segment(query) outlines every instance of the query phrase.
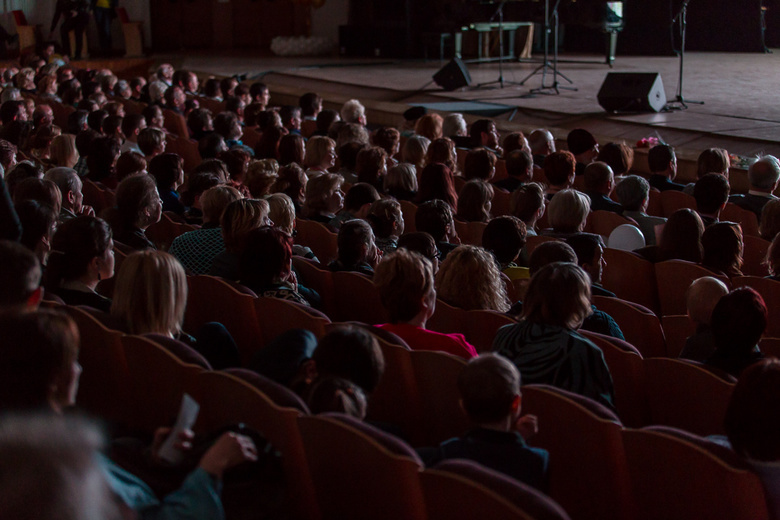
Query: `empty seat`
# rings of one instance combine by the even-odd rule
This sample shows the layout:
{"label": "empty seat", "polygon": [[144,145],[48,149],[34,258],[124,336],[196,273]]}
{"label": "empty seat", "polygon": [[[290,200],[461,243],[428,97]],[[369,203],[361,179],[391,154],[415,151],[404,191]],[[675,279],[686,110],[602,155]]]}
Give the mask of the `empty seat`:
{"label": "empty seat", "polygon": [[686,298],[686,292],[691,283],[699,278],[707,276],[714,277],[722,281],[730,288],[731,282],[726,276],[718,275],[703,267],[694,263],[682,260],[669,260],[655,264],[655,276],[660,304],[661,315],[679,315],[687,313]]}
{"label": "empty seat", "polygon": [[324,225],[316,221],[301,219],[296,219],[296,228],[297,232],[296,241],[297,243],[311,248],[314,253],[322,264],[326,265],[337,258],[337,234],[332,232]]}
{"label": "empty seat", "polygon": [[621,299],[640,304],[656,313],[659,308],[655,274],[653,264],[633,253],[610,248],[605,248],[603,257],[606,262],[603,272],[602,281],[604,287],[614,293]]}
{"label": "empty seat", "polygon": [[666,341],[667,350],[666,357],[674,358],[678,358],[685,346],[686,339],[695,333],[696,329],[696,325],[687,315],[675,315],[663,316],[662,320],[662,324]]}
{"label": "empty seat", "polygon": [[619,325],[627,342],[637,348],[643,357],[661,357],[666,355],[666,347],[664,335],[660,320],[652,311],[641,305],[616,298],[597,296],[592,296],[592,302],[596,307],[610,315]]}

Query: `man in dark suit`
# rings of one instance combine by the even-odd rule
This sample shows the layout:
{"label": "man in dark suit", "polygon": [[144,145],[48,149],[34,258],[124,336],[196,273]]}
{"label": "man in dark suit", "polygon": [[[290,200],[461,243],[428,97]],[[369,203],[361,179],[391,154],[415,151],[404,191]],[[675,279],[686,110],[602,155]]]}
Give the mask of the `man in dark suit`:
{"label": "man in dark suit", "polygon": [[729,201],[744,209],[754,212],[760,221],[763,208],[769,201],[779,198],[772,194],[777,187],[780,180],[780,162],[775,156],[767,155],[758,159],[755,163],[750,166],[748,173],[748,178],[750,186],[748,194],[737,194],[729,196]]}
{"label": "man in dark suit", "polygon": [[585,188],[585,194],[591,199],[591,211],[604,210],[622,214],[624,206],[610,199],[609,196],[615,185],[613,172],[609,165],[603,162],[595,162],[590,164],[586,167],[584,172]]}
{"label": "man in dark suit", "polygon": [[673,182],[677,172],[677,162],[674,150],[672,147],[666,144],[659,144],[652,148],[648,154],[648,162],[651,173],[649,180],[650,186],[662,192],[669,190],[682,191],[686,185]]}

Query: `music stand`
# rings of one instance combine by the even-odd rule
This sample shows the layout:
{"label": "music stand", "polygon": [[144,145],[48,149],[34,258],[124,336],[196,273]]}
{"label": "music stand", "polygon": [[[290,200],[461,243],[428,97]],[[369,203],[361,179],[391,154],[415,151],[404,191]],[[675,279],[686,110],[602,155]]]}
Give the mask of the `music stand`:
{"label": "music stand", "polygon": [[[558,70],[558,42],[559,20],[558,8],[561,0],[556,0],[551,11],[550,8],[550,0],[545,0],[544,48],[544,62],[518,84],[523,85],[532,77],[541,72],[542,76],[542,80],[541,87],[531,90],[531,94],[560,94],[560,89],[564,89],[574,91],[579,90],[574,87],[561,85],[558,80],[559,76],[573,86],[573,81]],[[549,40],[551,29],[553,32],[553,59],[551,64],[549,57]],[[553,82],[550,86],[546,84],[546,77],[548,69],[552,69]],[[551,28],[551,18],[554,21]],[[551,90],[555,92],[547,92]]]}
{"label": "music stand", "polygon": [[687,18],[687,7],[690,0],[684,0],[682,4],[681,9],[678,13],[672,20],[672,27],[678,20],[680,25],[680,37],[681,35],[679,58],[679,72],[677,92],[674,100],[669,102],[664,106],[663,111],[684,110],[688,108],[687,103],[703,105],[703,101],[688,100],[683,97],[683,82],[684,60],[686,36]]}
{"label": "music stand", "polygon": [[497,80],[478,84],[476,88],[482,88],[482,87],[498,83],[499,87],[503,89],[505,83],[512,84],[517,84],[519,83],[504,80],[503,73],[504,51],[503,26],[504,17],[503,14],[504,6],[507,2],[513,0],[498,0],[498,7],[495,13],[491,16],[490,21],[492,22],[498,15],[499,45],[499,57],[498,61],[499,65],[499,76]]}

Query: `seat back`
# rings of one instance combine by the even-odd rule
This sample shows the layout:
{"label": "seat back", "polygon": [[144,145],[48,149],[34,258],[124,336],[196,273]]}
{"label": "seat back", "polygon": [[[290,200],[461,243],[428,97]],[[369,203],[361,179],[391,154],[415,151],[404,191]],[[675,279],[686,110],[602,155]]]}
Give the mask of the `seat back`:
{"label": "seat back", "polygon": [[176,216],[169,214],[165,211],[158,222],[151,225],[147,228],[146,233],[147,237],[161,250],[167,251],[175,238],[185,233],[199,228],[200,227],[176,221],[173,217]]}
{"label": "seat back", "polygon": [[183,116],[169,109],[163,109],[164,123],[164,128],[169,132],[181,138],[189,138],[189,131],[187,127],[186,122]]}
{"label": "seat back", "polygon": [[88,179],[83,179],[83,185],[82,190],[83,192],[84,204],[92,206],[97,214],[106,209],[114,207],[115,203],[115,193],[104,187],[98,185]]}
{"label": "seat back", "polygon": [[298,303],[277,298],[261,297],[254,300],[257,321],[262,332],[262,343],[258,342],[258,346],[269,343],[281,334],[291,329],[305,329],[311,331],[318,339],[325,334],[325,328],[331,322],[326,315],[317,310]]}
{"label": "seat back", "polygon": [[460,405],[460,396],[457,385],[457,379],[466,362],[462,359],[446,353],[429,351],[411,351],[410,357],[415,379],[421,402],[424,421],[420,426],[423,440],[426,445],[434,446],[450,438],[461,435],[470,428],[471,423]]}
{"label": "seat back", "polygon": [[464,222],[455,220],[454,223],[457,234],[463,244],[468,244],[482,247],[482,235],[487,224],[482,222]]}
{"label": "seat back", "polygon": [[752,276],[764,277],[769,275],[768,267],[763,262],[766,257],[770,242],[760,237],[747,235],[743,235],[743,240],[744,247],[743,256],[743,262],[742,271],[745,275]]}
{"label": "seat back", "polygon": [[663,217],[669,218],[673,213],[679,209],[688,208],[695,211],[697,208],[696,201],[694,197],[681,191],[671,190],[668,190],[661,192],[660,197],[661,204],[663,211]]}
{"label": "seat back", "polygon": [[492,201],[492,206],[491,212],[494,217],[507,215],[511,215],[511,200],[512,194],[494,186],[494,195]]}
{"label": "seat back", "polygon": [[[501,312],[489,310],[473,310],[469,311],[465,311],[466,321],[463,325],[466,326],[464,334],[468,342],[472,344],[479,353],[486,352],[491,352],[494,338],[498,329],[504,326],[516,323],[515,319]],[[453,330],[449,332],[458,332],[458,330]]]}
{"label": "seat back", "polygon": [[686,292],[691,283],[699,278],[707,276],[718,278],[730,288],[731,282],[727,277],[715,274],[707,269],[694,263],[682,260],[669,260],[655,264],[655,272],[662,316],[687,314],[686,297]]}
{"label": "seat back", "polygon": [[130,23],[130,20],[127,12],[125,8],[123,7],[117,7],[116,10],[117,13],[121,23],[125,24],[126,23]]}
{"label": "seat back", "polygon": [[336,321],[359,321],[371,325],[389,322],[389,315],[382,304],[378,290],[368,276],[354,272],[333,272],[332,277],[334,288],[334,301],[333,316]]}
{"label": "seat back", "polygon": [[332,272],[326,268],[323,264],[298,256],[292,256],[293,265],[299,277],[299,282],[309,288],[318,292],[322,301],[322,310],[329,316],[333,316],[334,294],[334,288],[332,276]]}
{"label": "seat back", "polygon": [[556,503],[542,493],[522,483],[470,461],[462,460],[451,460],[442,463],[431,469],[426,469],[420,477],[428,514],[429,520],[469,520],[475,518],[489,518],[493,520],[562,520],[570,518],[566,512]]}
{"label": "seat back", "polygon": [[196,376],[204,371],[202,367],[184,363],[168,350],[147,337],[132,335],[125,335],[122,340],[131,382],[130,386],[132,393],[133,424],[143,431],[151,433],[160,426],[172,426],[175,422],[184,392],[192,392]]}
{"label": "seat back", "polygon": [[450,305],[437,298],[435,312],[428,321],[426,325],[427,329],[443,333],[464,333],[467,325],[467,311]]}
{"label": "seat back", "polygon": [[618,298],[639,304],[654,312],[658,312],[659,306],[653,264],[633,253],[610,248],[605,248],[604,253],[604,258],[606,265],[603,271],[602,282],[605,288],[615,293]]}
{"label": "seat back", "polygon": [[287,498],[294,518],[319,518],[313,484],[309,473],[301,436],[297,426],[297,419],[307,413],[296,408],[280,406],[254,385],[235,374],[216,372],[203,372],[197,376],[197,399],[201,406],[197,427],[205,431],[213,431],[226,426],[242,423],[259,432],[282,454],[282,462],[290,494]]}
{"label": "seat back", "polygon": [[315,417],[299,417],[298,422],[305,449],[308,466],[313,480],[320,509],[324,518],[366,518],[395,520],[400,519],[423,520],[427,517],[419,477],[422,465],[414,451],[398,439],[350,417],[333,414],[323,414]]}
{"label": "seat back", "polygon": [[314,120],[305,120],[301,122],[301,134],[307,139],[312,136],[317,129],[317,122]]}
{"label": "seat back", "polygon": [[254,305],[255,296],[243,293],[220,278],[206,275],[188,276],[188,298],[185,316],[185,330],[194,332],[208,322],[218,322],[225,326],[231,334],[237,345],[244,365],[248,364],[254,352],[262,345],[263,336]]}
{"label": "seat back", "polygon": [[735,287],[749,287],[754,289],[761,295],[765,302],[769,313],[769,317],[766,330],[765,335],[769,337],[780,337],[780,282],[770,279],[753,276],[744,276],[742,277],[734,277],[733,282]]}
{"label": "seat back", "polygon": [[587,219],[585,231],[607,237],[611,234],[614,229],[623,224],[633,224],[633,222],[626,218],[612,211],[600,210],[590,212]]}
{"label": "seat back", "polygon": [[562,506],[573,519],[624,519],[633,517],[633,506],[626,462],[621,439],[622,426],[618,418],[605,407],[585,397],[546,385],[525,385],[523,389],[523,411],[537,416],[539,420],[539,433],[533,438],[533,444],[550,452],[550,497]]}
{"label": "seat back", "polygon": [[664,216],[662,203],[661,202],[661,192],[654,188],[649,191],[649,199],[648,206],[646,212],[648,215],[662,217]]}
{"label": "seat back", "polygon": [[182,136],[168,135],[166,139],[166,151],[172,153],[178,154],[183,159],[183,168],[185,173],[189,173],[202,162],[198,148],[198,143],[192,140],[186,135]]}
{"label": "seat back", "polygon": [[641,520],[661,519],[678,520],[697,518],[719,518],[737,520],[760,520],[768,518],[765,495],[759,478],[730,450],[689,433],[671,428],[654,427],[638,430],[624,430],[623,439],[637,510],[637,518]]}
{"label": "seat back", "polygon": [[598,309],[607,313],[617,322],[621,329],[627,342],[634,346],[645,357],[660,357],[666,355],[666,343],[660,320],[651,310],[641,305],[616,298],[600,296],[592,296],[592,302]]}
{"label": "seat back", "polygon": [[759,237],[759,229],[758,217],[753,211],[747,210],[733,203],[727,203],[725,208],[721,212],[719,218],[722,221],[727,221],[739,223],[742,228],[743,235],[746,236]]}
{"label": "seat back", "polygon": [[728,404],[735,385],[735,380],[728,375],[720,376],[703,365],[692,361],[660,358],[644,359],[645,385],[652,424],[669,426],[682,429],[700,435],[724,434],[723,422]]}
{"label": "seat back", "polygon": [[128,412],[130,396],[129,388],[130,376],[121,339],[123,334],[118,331],[109,329],[94,316],[82,308],[73,306],[64,306],[63,308],[77,324],[81,339],[79,361],[83,369],[79,384],[77,399],[78,406],[86,410],[91,414],[108,420],[129,423],[132,419]]}
{"label": "seat back", "polygon": [[558,241],[559,239],[553,237],[542,235],[538,235],[534,236],[528,236],[526,241],[525,250],[529,258],[536,247],[540,244],[544,242],[553,241]]}
{"label": "seat back", "polygon": [[662,321],[667,348],[666,357],[673,358],[678,358],[684,347],[688,337],[694,334],[696,330],[696,326],[687,315],[675,315],[663,316]]}
{"label": "seat back", "polygon": [[322,264],[326,265],[337,258],[338,249],[337,242],[338,235],[332,232],[324,225],[316,221],[301,219],[296,219],[296,225],[297,233],[296,242],[307,247],[311,248]]}
{"label": "seat back", "polygon": [[416,231],[416,227],[415,218],[417,210],[417,205],[410,201],[402,200],[399,201],[404,221],[404,229],[405,233],[411,233]]}
{"label": "seat back", "polygon": [[604,355],[605,361],[612,377],[615,394],[615,407],[623,424],[634,427],[644,426],[648,423],[650,415],[645,393],[643,362],[642,355],[630,344],[619,339],[588,331],[580,330],[580,334],[590,340],[600,348]]}

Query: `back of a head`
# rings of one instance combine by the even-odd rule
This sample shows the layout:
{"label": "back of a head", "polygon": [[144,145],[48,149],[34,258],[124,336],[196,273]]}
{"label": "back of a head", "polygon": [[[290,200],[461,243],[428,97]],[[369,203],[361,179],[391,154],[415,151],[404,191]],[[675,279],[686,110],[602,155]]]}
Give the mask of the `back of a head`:
{"label": "back of a head", "polygon": [[24,306],[39,287],[42,274],[40,263],[33,252],[19,243],[4,240],[0,242],[0,263],[3,267],[0,271],[0,309],[18,306]]}
{"label": "back of a head", "polygon": [[567,262],[576,264],[578,260],[575,251],[571,246],[564,242],[555,240],[544,242],[538,245],[531,254],[529,258],[529,270],[531,276],[535,275],[538,271],[549,264],[557,262]]}
{"label": "back of a head", "polygon": [[435,294],[432,264],[421,255],[405,249],[399,249],[383,258],[376,268],[373,278],[373,282],[379,293],[383,307],[388,311],[391,323],[406,322],[410,321],[421,311],[423,300]]}
{"label": "back of a head", "polygon": [[484,230],[482,237],[482,246],[493,254],[500,264],[506,264],[515,260],[526,243],[527,231],[526,226],[521,220],[516,217],[510,216],[501,216],[491,219]]}
{"label": "back of a head", "polygon": [[748,173],[748,178],[751,186],[760,190],[773,190],[780,179],[780,162],[776,157],[769,155],[765,155],[760,158],[750,166]]}
{"label": "back of a head", "polygon": [[586,272],[574,263],[564,262],[554,262],[543,267],[533,274],[525,297],[522,317],[532,323],[556,326],[573,330],[578,329],[586,317],[592,312],[591,305],[591,284],[590,279]]}
{"label": "back of a head", "polygon": [[208,189],[204,192],[200,200],[203,213],[203,222],[218,224],[225,209],[231,202],[242,198],[241,194],[235,187],[224,185],[219,185]]}
{"label": "back of a head", "polygon": [[261,291],[285,275],[289,273],[292,254],[292,238],[279,228],[265,226],[251,231],[247,236],[245,248],[241,255],[239,269],[239,276],[240,282],[255,291]]}
{"label": "back of a head", "polygon": [[587,217],[590,211],[590,200],[585,194],[573,189],[565,189],[555,194],[549,203],[547,210],[548,222],[554,231],[562,233],[572,233],[582,231],[585,225]]}
{"label": "back of a head", "polygon": [[165,252],[152,250],[134,252],[124,260],[116,276],[114,295],[111,308],[111,314],[123,322],[127,332],[134,334],[156,333],[166,335],[180,333],[184,317],[187,295],[187,284],[184,269],[176,258]]}
{"label": "back of a head", "polygon": [[[438,251],[435,240],[428,232],[417,231],[417,232],[406,233],[401,236],[398,241],[398,250],[403,249],[420,254],[425,258],[431,261],[435,261],[438,256]],[[374,279],[376,281],[376,274]]]}
{"label": "back of a head", "polygon": [[511,203],[511,208],[512,214],[521,220],[526,223],[530,223],[538,213],[541,208],[545,205],[544,190],[539,183],[532,182],[524,185],[515,190],[512,194]]}
{"label": "back of a head", "polygon": [[649,200],[649,196],[650,186],[647,180],[637,175],[627,175],[618,184],[615,190],[618,198],[620,202],[627,211],[641,211],[645,209],[645,202]]}
{"label": "back of a head", "polygon": [[545,175],[552,186],[563,186],[568,184],[573,178],[575,174],[576,160],[573,154],[567,151],[559,151],[551,154],[546,157],[544,163],[544,171]]}
{"label": "back of a head", "polygon": [[624,142],[619,143],[611,142],[606,144],[600,149],[597,160],[608,164],[612,169],[615,175],[623,175],[632,169],[634,156],[633,149]]}
{"label": "back of a head", "polygon": [[367,411],[367,399],[361,387],[346,379],[338,377],[327,376],[317,379],[312,385],[307,395],[306,404],[313,415],[324,413],[338,413],[345,414],[360,420],[365,418]]}
{"label": "back of a head", "polygon": [[458,389],[463,407],[472,422],[479,424],[494,423],[500,422],[513,413],[516,400],[520,393],[521,377],[519,372],[513,364],[505,358],[496,354],[486,353],[470,360],[468,364],[461,370],[457,380]]}
{"label": "back of a head", "polygon": [[449,204],[441,200],[435,199],[424,203],[419,206],[415,215],[415,228],[419,231],[428,233],[438,242],[443,241],[446,237],[448,226],[453,225],[453,215]]}
{"label": "back of a head", "polygon": [[701,240],[703,251],[702,264],[708,268],[720,271],[729,276],[740,276],[743,262],[743,235],[740,225],[732,222],[716,222],[705,229]]}
{"label": "back of a head", "polygon": [[344,265],[351,266],[357,264],[366,260],[368,249],[373,237],[373,232],[369,224],[364,220],[358,219],[354,219],[343,223],[340,227],[337,240],[338,252],[338,258]]}
{"label": "back of a head", "polygon": [[578,155],[593,149],[597,144],[595,137],[589,131],[579,128],[578,129],[571,130],[567,136],[567,146],[569,151],[574,155]]}
{"label": "back of a head", "polygon": [[333,329],[320,339],[312,358],[315,362],[319,376],[334,376],[343,378],[361,387],[366,394],[372,393],[379,383],[385,369],[385,363],[383,355],[375,338],[369,333],[359,328],[351,326],[344,326]]}
{"label": "back of a head", "polygon": [[3,332],[3,347],[0,351],[0,411],[60,410],[59,406],[70,404],[75,395],[71,396],[74,375],[72,368],[78,356],[79,340],[78,330],[73,320],[63,313],[50,310],[29,311],[14,309],[0,312],[0,328]]}
{"label": "back of a head", "polygon": [[542,129],[536,129],[531,132],[528,137],[529,146],[531,150],[532,154],[540,154],[546,152],[551,141],[552,141],[554,147],[554,139],[552,135],[548,130]]}
{"label": "back of a head", "polygon": [[713,214],[720,210],[723,205],[727,203],[730,190],[729,182],[723,175],[716,173],[707,173],[700,177],[695,185],[693,194],[697,204],[698,212],[704,214]]}
{"label": "back of a head", "polygon": [[505,154],[506,167],[507,175],[511,177],[530,177],[529,173],[532,173],[533,159],[530,151],[526,149],[518,149]]}
{"label": "back of a head", "polygon": [[584,175],[585,189],[594,192],[599,192],[607,187],[614,178],[613,169],[605,162],[598,161],[590,164],[584,169]]}
{"label": "back of a head", "polygon": [[724,424],[727,436],[735,452],[745,458],[757,461],[773,463],[780,459],[780,416],[777,412],[780,407],[780,360],[770,358],[758,362],[743,371],[733,392],[725,416]]}
{"label": "back of a head", "polygon": [[237,200],[228,204],[223,213],[221,219],[221,227],[226,250],[236,253],[242,252],[246,239],[246,237],[250,231],[263,225],[265,219],[268,215],[269,207],[267,202],[263,200],[249,199],[246,198]]}
{"label": "back of a head", "polygon": [[17,520],[36,520],[47,519],[70,520],[118,520],[121,516],[114,502],[102,471],[97,462],[96,455],[103,447],[103,439],[97,428],[80,418],[62,417],[51,414],[29,415],[6,416],[0,426],[0,517]]}
{"label": "back of a head", "polygon": [[698,213],[688,208],[681,208],[673,213],[667,221],[659,242],[659,260],[681,259],[697,263],[701,261],[702,253],[701,237],[704,230],[704,225]]}
{"label": "back of a head", "polygon": [[371,204],[380,199],[380,197],[375,187],[370,184],[361,182],[352,185],[345,196],[344,203],[344,209],[353,213],[359,211],[365,204]]}
{"label": "back of a head", "polygon": [[728,175],[728,170],[730,166],[730,161],[727,150],[720,148],[712,148],[702,151],[697,160],[697,174],[698,178],[702,178],[706,174],[712,173]]}
{"label": "back of a head", "polygon": [[716,278],[707,276],[699,278],[691,283],[686,292],[686,300],[688,315],[692,321],[698,324],[710,325],[713,310],[721,297],[725,296],[729,291],[726,285],[720,280]]}
{"label": "back of a head", "polygon": [[753,288],[742,287],[736,289],[725,295],[719,300],[712,312],[711,323],[717,349],[731,355],[742,356],[748,355],[755,347],[766,329],[768,316],[768,312],[764,300]]}
{"label": "back of a head", "polygon": [[494,121],[489,119],[481,119],[474,122],[471,126],[469,130],[469,135],[475,145],[481,145],[481,133],[489,133],[491,126],[495,125]]}
{"label": "back of a head", "polygon": [[580,233],[575,235],[571,236],[566,239],[566,243],[572,248],[577,256],[577,264],[581,266],[587,263],[592,263],[599,247],[605,247],[603,240],[600,235],[589,233]]}
{"label": "back of a head", "polygon": [[466,156],[465,161],[463,174],[466,180],[479,179],[486,181],[493,177],[495,171],[496,157],[494,153],[484,148],[476,148],[469,151]]}
{"label": "back of a head", "polygon": [[651,173],[658,173],[666,171],[670,164],[671,163],[676,160],[674,148],[666,144],[658,144],[649,150],[648,155],[648,163]]}
{"label": "back of a head", "polygon": [[[436,287],[439,298],[450,305],[466,310],[491,310],[501,312],[508,312],[510,304],[499,268],[491,254],[481,247],[470,245],[460,245],[449,253],[442,263],[436,277]],[[464,284],[464,279],[469,282]]]}

